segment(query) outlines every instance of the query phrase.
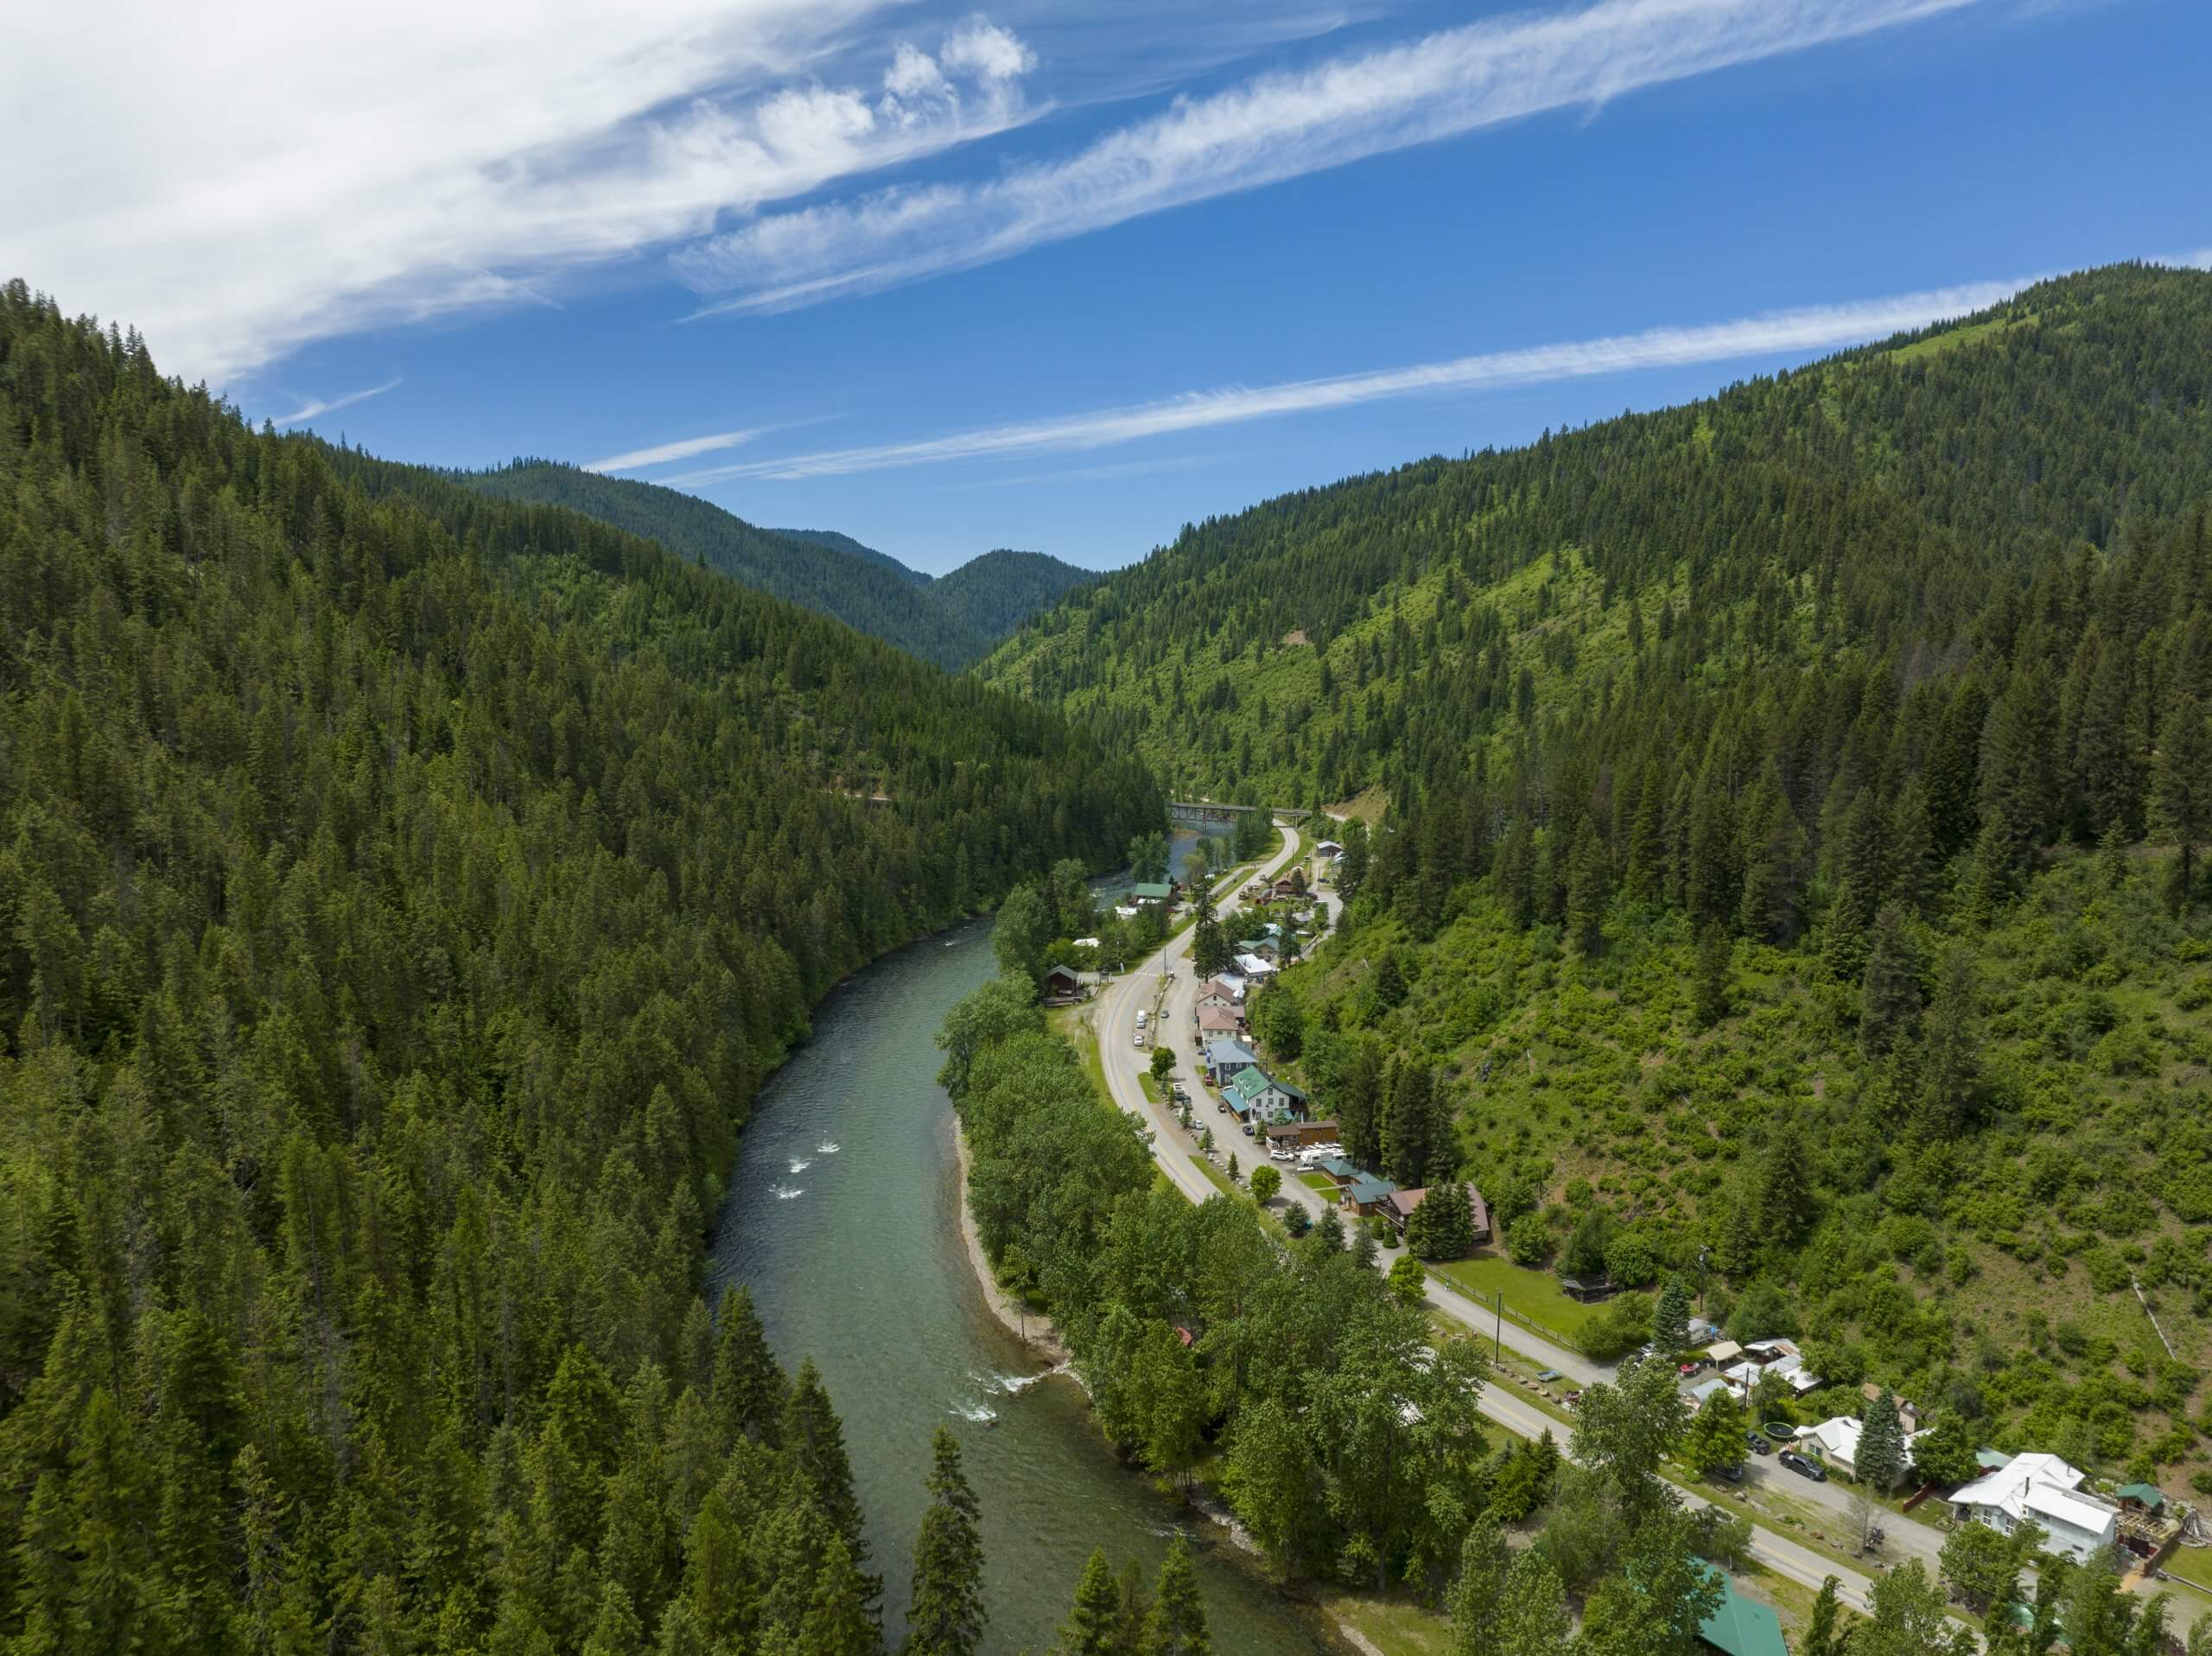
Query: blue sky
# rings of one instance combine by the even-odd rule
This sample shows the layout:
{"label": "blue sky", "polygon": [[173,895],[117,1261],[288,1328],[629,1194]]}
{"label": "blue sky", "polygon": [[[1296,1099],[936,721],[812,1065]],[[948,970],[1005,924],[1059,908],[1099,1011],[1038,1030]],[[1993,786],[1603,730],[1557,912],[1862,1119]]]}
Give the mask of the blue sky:
{"label": "blue sky", "polygon": [[603,16],[579,0],[464,14],[414,1],[340,24],[243,10],[226,31],[154,9],[105,33],[51,20],[0,74],[0,136],[35,162],[0,184],[1,270],[144,330],[162,364],[226,390],[256,418],[289,419],[394,458],[462,466],[545,454],[689,487],[758,523],[835,527],[933,572],[997,545],[1037,548],[1102,568],[1135,560],[1187,522],[1352,473],[1656,404],[1992,298],[2020,279],[2128,257],[2197,257],[2212,244],[2212,8],[2191,0],[1617,0],[1591,7],[1018,5],[942,10],[858,0],[653,0]]}

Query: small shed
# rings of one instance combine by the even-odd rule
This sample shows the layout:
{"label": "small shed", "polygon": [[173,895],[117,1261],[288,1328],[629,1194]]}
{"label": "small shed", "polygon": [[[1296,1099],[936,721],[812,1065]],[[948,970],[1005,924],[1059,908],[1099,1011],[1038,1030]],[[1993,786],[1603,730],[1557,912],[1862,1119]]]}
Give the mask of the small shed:
{"label": "small shed", "polygon": [[1616,1291],[1610,1283],[1602,1279],[1560,1276],[1560,1282],[1562,1291],[1579,1303],[1592,1303],[1610,1298]]}
{"label": "small shed", "polygon": [[1065,1002],[1081,999],[1086,992],[1082,975],[1076,968],[1064,964],[1055,964],[1047,968],[1044,976],[1044,997],[1049,1002]]}
{"label": "small shed", "polygon": [[1744,1355],[1743,1348],[1735,1342],[1725,1339],[1716,1342],[1707,1349],[1706,1355],[1718,1368],[1741,1360]]}
{"label": "small shed", "polygon": [[2162,1491],[2148,1483],[2133,1482],[2120,1487],[2113,1492],[2113,1497],[2124,1512],[2153,1514],[2162,1513],[2167,1501]]}

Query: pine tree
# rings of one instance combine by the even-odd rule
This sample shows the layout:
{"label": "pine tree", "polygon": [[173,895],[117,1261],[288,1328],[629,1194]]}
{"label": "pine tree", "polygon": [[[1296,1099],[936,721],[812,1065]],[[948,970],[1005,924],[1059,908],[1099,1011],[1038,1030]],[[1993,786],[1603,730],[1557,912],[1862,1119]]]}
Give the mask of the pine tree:
{"label": "pine tree", "polygon": [[1710,1028],[1726,1014],[1728,1008],[1727,993],[1733,945],[1726,932],[1718,925],[1707,925],[1698,933],[1694,965],[1693,990],[1693,1017],[1698,1026]]}
{"label": "pine tree", "polygon": [[1972,961],[1963,947],[1955,947],[1946,954],[1938,968],[1936,987],[1927,1009],[1922,1051],[1920,1125],[1926,1133],[1939,1138],[1955,1134],[1979,1120],[1984,1093],[1980,1056],[1980,996]]}
{"label": "pine tree", "polygon": [[1806,835],[1770,765],[1745,803],[1741,853],[1742,884],[1735,917],[1739,927],[1747,936],[1787,943],[1796,936],[1802,923]]}
{"label": "pine tree", "polygon": [[1670,1278],[1655,1306],[1651,1342],[1662,1357],[1671,1362],[1689,1347],[1689,1326],[1693,1299],[1688,1284],[1679,1274]]}
{"label": "pine tree", "polygon": [[1799,1648],[1799,1656],[1846,1656],[1849,1646],[1849,1627],[1840,1600],[1840,1580],[1831,1574],[1825,1578],[1815,1602]]}
{"label": "pine tree", "polygon": [[1643,904],[1656,904],[1663,899],[1666,872],[1665,794],[1662,767],[1656,762],[1646,765],[1629,834],[1625,885],[1630,898]]}
{"label": "pine tree", "polygon": [[1152,1603],[1139,1646],[1140,1656],[1211,1656],[1211,1646],[1206,1615],[1187,1539],[1179,1532],[1173,1541],[1158,1575]]}
{"label": "pine tree", "polygon": [[842,1540],[851,1565],[862,1583],[863,1606],[872,1616],[881,1591],[880,1579],[863,1573],[868,1555],[861,1513],[855,1489],[841,1422],[829,1398],[817,1369],[810,1357],[803,1361],[791,1389],[782,1424],[782,1443],[807,1494]]}
{"label": "pine tree", "polygon": [[1586,816],[1578,828],[1570,862],[1567,909],[1567,930],[1570,947],[1586,959],[1599,951],[1610,879],[1603,845],[1592,820]]}
{"label": "pine tree", "polygon": [[2053,756],[2056,736],[2050,682],[2038,663],[2015,671],[1993,714],[1980,771],[1980,805],[1986,832],[1993,832],[1993,849],[2001,860],[1991,874],[2001,869],[2008,879],[2028,867],[2048,834],[2056,815],[2056,784]]}
{"label": "pine tree", "polygon": [[933,1465],[926,1483],[931,1499],[918,1533],[905,1649],[910,1656],[969,1656],[980,1644],[988,1615],[982,1586],[982,1558],[978,1502],[962,1470],[959,1445],[950,1431],[940,1426],[932,1441]]}
{"label": "pine tree", "polygon": [[1058,1656],[1125,1656],[1119,1645],[1122,1595],[1103,1550],[1092,1552],[1077,1583],[1069,1619],[1061,1625]]}
{"label": "pine tree", "polygon": [[1901,1479],[1905,1470],[1906,1450],[1904,1430],[1894,1395],[1885,1387],[1866,1408],[1855,1463],[1859,1476],[1877,1490],[1887,1490]]}
{"label": "pine tree", "polygon": [[2169,904],[2177,913],[2185,912],[2196,899],[2197,850],[2212,834],[2212,720],[2194,691],[2185,685],[2174,697],[2161,726],[2154,765],[2153,804],[2159,831],[2176,844],[2177,856],[2169,887]]}
{"label": "pine tree", "polygon": [[1900,1044],[1910,1041],[1916,1032],[1921,1004],[1917,958],[1903,910],[1895,903],[1884,905],[1876,916],[1869,945],[1861,994],[1860,1045],[1868,1056],[1882,1057]]}
{"label": "pine tree", "polygon": [[1535,923],[1538,908],[1535,847],[1532,827],[1525,815],[1516,815],[1501,843],[1491,872],[1495,896],[1504,907],[1511,926],[1523,931]]}
{"label": "pine tree", "polygon": [[1437,1110],[1434,1075],[1426,1065],[1409,1062],[1398,1067],[1391,1093],[1383,1150],[1390,1177],[1403,1188],[1423,1186],[1431,1164],[1443,1149],[1437,1135]]}
{"label": "pine tree", "polygon": [[743,1437],[773,1447],[779,1440],[790,1386],[767,1345],[765,1333],[747,1288],[736,1285],[724,1290],[717,1319],[711,1394],[726,1445]]}

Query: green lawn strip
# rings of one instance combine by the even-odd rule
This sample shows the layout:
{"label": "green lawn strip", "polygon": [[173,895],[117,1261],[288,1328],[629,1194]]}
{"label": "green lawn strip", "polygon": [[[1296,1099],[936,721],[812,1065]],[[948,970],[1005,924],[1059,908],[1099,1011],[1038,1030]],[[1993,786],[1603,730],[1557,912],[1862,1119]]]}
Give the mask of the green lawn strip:
{"label": "green lawn strip", "polygon": [[1344,1595],[1324,1599],[1323,1608],[1340,1624],[1350,1627],[1385,1656],[1440,1656],[1452,1648],[1452,1626],[1448,1617],[1410,1600]]}
{"label": "green lawn strip", "polygon": [[1549,1273],[1524,1268],[1493,1253],[1480,1253],[1430,1267],[1476,1301],[1488,1304],[1502,1291],[1508,1317],[1518,1318],[1533,1330],[1568,1346],[1577,1346],[1580,1333],[1594,1314],[1592,1308],[1569,1298]]}
{"label": "green lawn strip", "polygon": [[2177,1545],[2167,1553],[2162,1567],[2167,1574],[2206,1593],[2212,1594],[2212,1548],[2192,1548]]}
{"label": "green lawn strip", "polygon": [[1338,1188],[1335,1181],[1325,1174],[1309,1171],[1298,1175],[1299,1179],[1309,1188],[1325,1194],[1333,1194]]}

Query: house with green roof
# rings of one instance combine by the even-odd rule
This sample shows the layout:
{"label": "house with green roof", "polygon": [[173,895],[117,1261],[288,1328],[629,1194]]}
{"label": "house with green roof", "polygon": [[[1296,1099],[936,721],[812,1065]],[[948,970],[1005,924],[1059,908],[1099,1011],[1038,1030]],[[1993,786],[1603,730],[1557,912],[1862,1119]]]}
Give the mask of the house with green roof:
{"label": "house with green roof", "polygon": [[1719,1607],[1701,1623],[1699,1636],[1701,1646],[1730,1656],[1789,1656],[1775,1609],[1739,1595],[1728,1572],[1709,1564],[1705,1566],[1709,1577],[1719,1583],[1722,1596]]}
{"label": "house with green roof", "polygon": [[1137,902],[1154,902],[1166,903],[1172,900],[1174,888],[1167,883],[1144,882],[1133,885],[1131,894]]}
{"label": "house with green roof", "polygon": [[1223,1094],[1232,1112],[1241,1119],[1267,1123],[1304,1117],[1308,1096],[1294,1085],[1272,1078],[1256,1066],[1247,1066],[1232,1078]]}

